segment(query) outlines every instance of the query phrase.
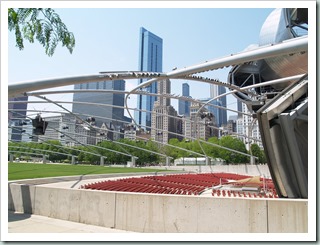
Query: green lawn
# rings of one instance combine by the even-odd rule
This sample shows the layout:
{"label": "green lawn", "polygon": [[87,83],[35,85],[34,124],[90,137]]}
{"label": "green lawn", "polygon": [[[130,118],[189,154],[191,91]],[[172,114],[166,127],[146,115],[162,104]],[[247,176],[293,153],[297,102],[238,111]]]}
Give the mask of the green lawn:
{"label": "green lawn", "polygon": [[29,179],[38,178],[50,177],[65,176],[84,175],[101,174],[124,173],[143,172],[155,172],[166,171],[164,170],[155,169],[139,168],[113,167],[94,166],[82,165],[76,165],[54,164],[44,164],[22,163],[9,163],[8,168],[8,179],[11,180]]}

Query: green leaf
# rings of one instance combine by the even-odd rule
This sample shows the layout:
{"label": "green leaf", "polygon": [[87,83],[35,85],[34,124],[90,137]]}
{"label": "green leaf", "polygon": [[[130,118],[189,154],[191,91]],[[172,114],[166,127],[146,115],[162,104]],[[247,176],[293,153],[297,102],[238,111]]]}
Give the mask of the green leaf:
{"label": "green leaf", "polygon": [[58,14],[53,10],[49,8],[41,9],[43,8],[21,8],[17,9],[9,8],[8,11],[8,27],[9,31],[15,30],[16,42],[16,46],[21,50],[24,48],[23,41],[25,39],[32,43],[34,42],[34,36],[45,49],[45,53],[49,56],[53,55],[57,46],[60,41],[63,47],[65,46],[71,54],[75,46],[75,39],[73,33],[68,31],[67,27],[62,21]]}

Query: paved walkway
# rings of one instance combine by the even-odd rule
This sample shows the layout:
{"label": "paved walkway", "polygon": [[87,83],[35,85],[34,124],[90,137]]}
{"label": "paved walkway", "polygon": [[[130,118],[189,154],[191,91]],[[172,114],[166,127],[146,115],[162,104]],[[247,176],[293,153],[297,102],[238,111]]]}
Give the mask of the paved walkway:
{"label": "paved walkway", "polygon": [[15,213],[9,211],[8,218],[9,222],[8,225],[8,233],[131,233],[133,232],[121,230],[108,228],[97,226],[84,224],[62,220],[45,217],[43,216],[26,214],[22,213]]}

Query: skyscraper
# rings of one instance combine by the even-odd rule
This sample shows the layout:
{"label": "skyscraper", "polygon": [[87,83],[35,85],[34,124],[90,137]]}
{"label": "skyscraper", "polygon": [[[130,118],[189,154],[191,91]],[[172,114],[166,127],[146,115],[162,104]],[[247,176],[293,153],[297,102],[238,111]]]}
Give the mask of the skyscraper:
{"label": "skyscraper", "polygon": [[[167,143],[172,138],[179,138],[175,133],[177,133],[178,125],[177,111],[170,104],[170,98],[163,97],[159,97],[157,101],[155,102],[154,107],[152,113],[152,119],[151,138],[158,142]],[[169,79],[158,81],[157,88],[159,94],[170,94],[171,87],[171,83]]]}
{"label": "skyscraper", "polygon": [[[74,103],[72,108],[73,113],[79,113],[82,119],[86,119],[88,117],[95,117],[96,126],[101,127],[102,123],[106,123],[110,124],[113,119],[118,120],[124,120],[124,108],[118,108],[112,106],[117,106],[124,107],[124,94],[102,93],[93,92],[95,93],[86,92],[84,93],[74,93],[73,98],[73,102],[83,102],[81,103]],[[113,81],[105,81],[81,84],[77,84],[74,86],[75,90],[82,90],[86,89],[99,90],[116,90],[125,91],[125,80],[115,80]],[[102,104],[109,105],[111,106],[96,106],[89,103],[97,103]]]}
{"label": "skyscraper", "polygon": [[[227,124],[227,111],[223,109],[217,109],[217,114],[215,114],[215,115],[217,119],[217,124],[219,127]],[[222,86],[218,86],[218,85],[213,84],[211,85],[210,86],[210,97],[213,98],[214,98],[222,94],[226,93],[226,88]],[[227,107],[227,100],[226,96],[225,96],[218,98],[216,105],[222,106],[223,107]],[[216,104],[214,103],[213,103],[211,104]]]}
{"label": "skyscraper", "polygon": [[190,108],[190,116],[187,121],[185,119],[183,128],[185,138],[188,139],[192,138],[192,140],[197,139],[201,139],[208,140],[208,138],[214,136],[215,130],[210,126],[214,126],[214,122],[215,120],[214,116],[210,117],[203,117],[200,115],[209,111],[205,108],[201,108],[201,104],[194,102],[192,102]]}
{"label": "skyscraper", "polygon": [[44,135],[40,135],[36,137],[41,140],[40,141],[40,142],[44,141],[48,139],[57,140],[63,145],[74,146],[75,142],[70,138],[79,138],[74,135],[75,131],[76,123],[76,119],[73,115],[66,113],[67,114],[62,114],[43,118],[47,123],[48,121],[48,125]]}
{"label": "skyscraper", "polygon": [[263,147],[261,140],[261,136],[259,128],[258,121],[255,121],[252,116],[249,116],[250,112],[246,104],[242,102],[242,107],[241,111],[246,114],[242,114],[240,118],[239,116],[236,125],[237,129],[237,133],[240,135],[244,135],[251,138],[241,137],[242,136],[238,137],[240,139],[245,143],[247,151],[248,149],[249,151],[251,144],[255,143],[259,145],[259,147]]}
{"label": "skyscraper", "polygon": [[[179,115],[189,116],[190,114],[190,102],[188,101],[183,100],[179,100]],[[183,83],[182,86],[182,96],[186,97],[190,97],[190,91],[189,84],[187,83]]]}
{"label": "skyscraper", "polygon": [[[242,104],[241,100],[237,99],[237,110],[240,112],[242,112],[242,106],[243,102]],[[241,118],[242,116],[242,114],[240,113],[238,113],[238,118]]]}
{"label": "skyscraper", "polygon": [[[162,39],[154,34],[145,29],[142,26],[140,29],[139,58],[139,71],[162,72]],[[141,110],[145,110],[149,112],[136,111],[135,116],[135,121],[143,128],[151,126],[151,112],[153,108],[154,102],[156,101],[156,97],[143,95],[138,95],[137,104],[137,108]],[[153,82],[153,84],[145,88],[146,91],[152,93],[157,93],[157,84]],[[140,84],[146,81],[146,79],[140,79],[138,83]]]}
{"label": "skyscraper", "polygon": [[9,98],[8,111],[8,122],[10,126],[9,131],[9,140],[15,141],[17,142],[21,141],[22,137],[22,131],[23,131],[22,127],[25,119],[26,119],[27,107],[28,96],[22,96],[24,97],[19,97]]}

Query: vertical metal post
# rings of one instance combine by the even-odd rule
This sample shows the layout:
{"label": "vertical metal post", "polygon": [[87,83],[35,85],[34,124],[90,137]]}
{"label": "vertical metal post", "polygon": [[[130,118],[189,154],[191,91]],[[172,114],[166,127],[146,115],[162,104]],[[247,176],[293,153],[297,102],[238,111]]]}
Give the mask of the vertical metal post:
{"label": "vertical metal post", "polygon": [[131,157],[132,167],[135,167],[136,163],[135,165],[135,160],[136,160],[134,156]]}
{"label": "vertical metal post", "polygon": [[74,165],[75,165],[75,156],[72,155],[71,164]]}
{"label": "vertical metal post", "polygon": [[46,155],[43,155],[43,164],[46,164]]}
{"label": "vertical metal post", "polygon": [[255,157],[251,155],[250,158],[250,163],[251,165],[255,165]]}
{"label": "vertical metal post", "polygon": [[167,167],[170,166],[170,158],[168,157],[166,157],[166,165]]}
{"label": "vertical metal post", "polygon": [[206,165],[210,165],[210,158],[208,157],[205,158],[206,162]]}
{"label": "vertical metal post", "polygon": [[104,157],[102,155],[100,158],[100,166],[104,166]]}

